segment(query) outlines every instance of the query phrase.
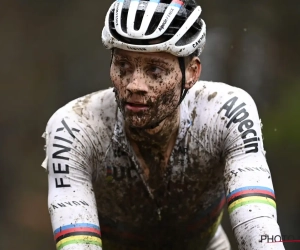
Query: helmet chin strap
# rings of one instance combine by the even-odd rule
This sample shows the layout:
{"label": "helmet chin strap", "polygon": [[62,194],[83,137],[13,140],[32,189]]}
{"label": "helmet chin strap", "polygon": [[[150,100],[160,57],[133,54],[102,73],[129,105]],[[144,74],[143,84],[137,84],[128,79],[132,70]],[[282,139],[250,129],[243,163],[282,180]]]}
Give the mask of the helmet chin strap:
{"label": "helmet chin strap", "polygon": [[186,79],[185,72],[185,59],[182,57],[178,57],[179,63],[180,68],[182,73],[182,84],[181,95],[178,105],[179,106],[183,100],[186,95],[188,91],[188,89],[185,89],[185,83]]}

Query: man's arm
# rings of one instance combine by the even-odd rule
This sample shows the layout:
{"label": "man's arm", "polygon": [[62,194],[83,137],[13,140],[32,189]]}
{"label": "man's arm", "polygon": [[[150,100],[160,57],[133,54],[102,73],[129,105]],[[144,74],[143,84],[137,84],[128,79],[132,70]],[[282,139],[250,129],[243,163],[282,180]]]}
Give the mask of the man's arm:
{"label": "man's arm", "polygon": [[284,249],[283,243],[271,243],[277,235],[276,241],[280,240],[279,236],[281,235],[277,220],[275,196],[270,171],[266,160],[263,146],[260,122],[256,106],[252,98],[244,91],[238,89],[226,99],[218,113],[220,117],[224,122],[224,149],[223,153],[226,160],[225,175],[225,186],[227,198],[228,210],[232,227],[237,241],[239,249],[251,250],[256,249],[261,249],[266,250],[273,249],[279,250]]}
{"label": "man's arm", "polygon": [[54,114],[48,123],[44,136],[46,140],[46,158],[43,164],[47,169],[49,173],[49,190],[48,203],[54,235],[57,250],[82,250],[86,249],[93,250],[97,250],[102,249],[101,235],[100,230],[95,199],[92,184],[92,166],[91,157],[92,151],[90,146],[91,142],[82,124],[77,122],[76,117],[71,115],[67,116],[60,110]]}

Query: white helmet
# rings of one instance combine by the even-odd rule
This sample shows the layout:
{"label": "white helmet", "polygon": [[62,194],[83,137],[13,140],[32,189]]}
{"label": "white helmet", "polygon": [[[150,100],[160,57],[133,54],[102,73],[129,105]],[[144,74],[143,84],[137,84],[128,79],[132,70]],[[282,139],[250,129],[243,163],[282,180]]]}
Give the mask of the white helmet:
{"label": "white helmet", "polygon": [[117,0],[111,6],[106,14],[105,23],[102,33],[102,40],[105,47],[109,49],[118,48],[125,50],[139,52],[167,52],[179,57],[185,57],[193,54],[197,56],[201,54],[205,44],[206,38],[206,27],[205,23],[200,17],[201,11],[201,7],[196,5],[195,0],[150,0],[146,1],[134,0]]}

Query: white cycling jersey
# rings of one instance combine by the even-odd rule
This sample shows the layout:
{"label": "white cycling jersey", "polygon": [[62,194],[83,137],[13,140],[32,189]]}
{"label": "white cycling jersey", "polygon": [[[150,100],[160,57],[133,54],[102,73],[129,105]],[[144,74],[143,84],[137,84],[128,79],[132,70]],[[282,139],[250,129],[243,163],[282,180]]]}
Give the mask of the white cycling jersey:
{"label": "white cycling jersey", "polygon": [[281,235],[277,222],[275,198],[270,172],[266,160],[263,146],[260,121],[255,103],[244,90],[221,83],[199,81],[191,89],[180,106],[180,125],[175,145],[170,157],[165,176],[155,186],[145,185],[141,177],[142,170],[126,138],[123,128],[123,117],[117,106],[112,88],[96,92],[72,101],[57,111],[48,122],[44,136],[46,140],[46,158],[42,165],[49,171],[49,193],[48,202],[57,250],[108,249],[205,249],[219,227],[223,211],[223,206],[227,203],[231,223],[239,248],[248,250],[259,249],[284,249],[282,242],[270,244],[261,241],[263,235]]}

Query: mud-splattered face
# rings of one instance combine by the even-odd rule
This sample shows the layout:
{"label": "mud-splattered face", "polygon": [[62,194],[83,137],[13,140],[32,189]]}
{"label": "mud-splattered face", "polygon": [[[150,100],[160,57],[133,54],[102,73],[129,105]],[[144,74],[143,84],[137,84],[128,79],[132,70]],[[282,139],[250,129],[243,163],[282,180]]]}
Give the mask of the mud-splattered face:
{"label": "mud-splattered face", "polygon": [[167,53],[149,53],[131,52],[117,49],[114,51],[110,74],[111,79],[116,91],[116,99],[119,107],[124,116],[125,121],[129,126],[139,128],[148,127],[156,123],[175,110],[179,101],[181,93],[181,82],[182,76],[177,57]]}

